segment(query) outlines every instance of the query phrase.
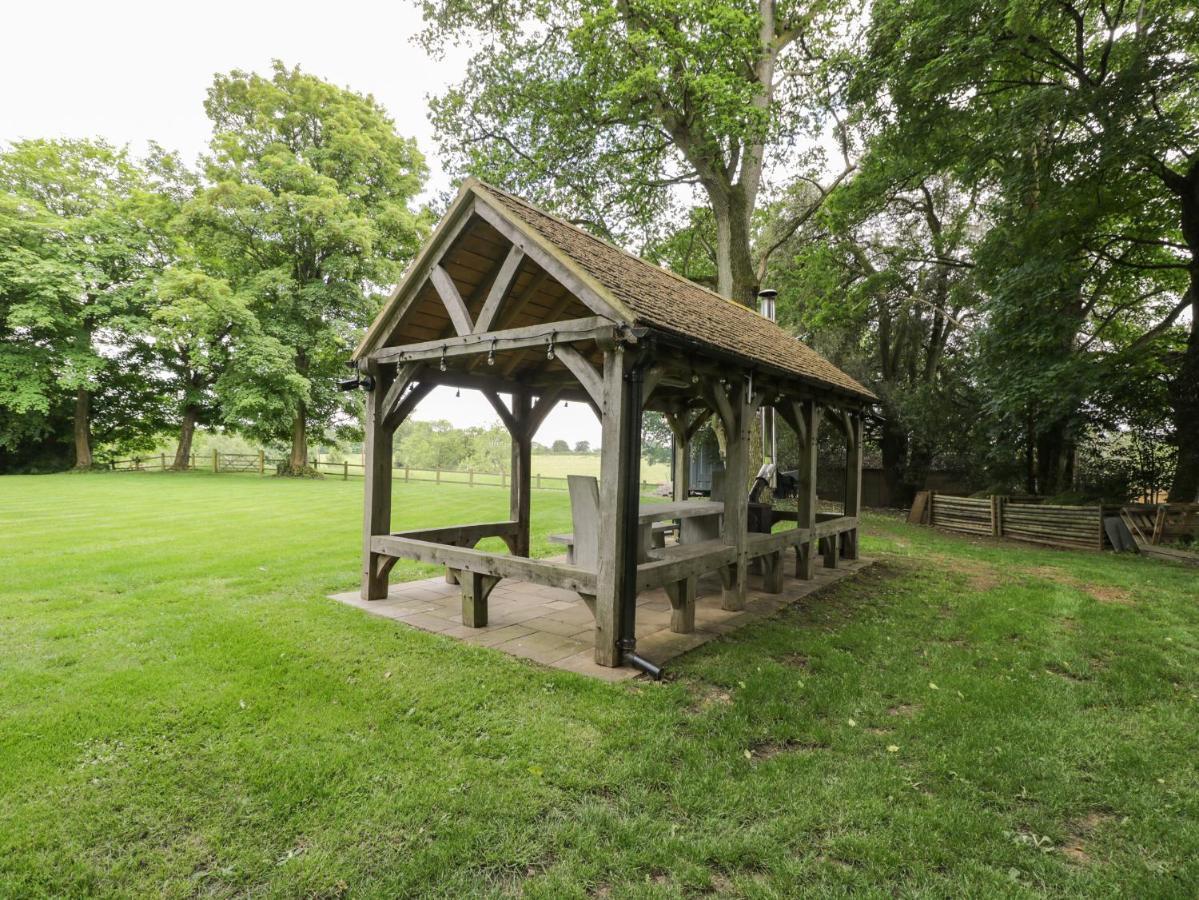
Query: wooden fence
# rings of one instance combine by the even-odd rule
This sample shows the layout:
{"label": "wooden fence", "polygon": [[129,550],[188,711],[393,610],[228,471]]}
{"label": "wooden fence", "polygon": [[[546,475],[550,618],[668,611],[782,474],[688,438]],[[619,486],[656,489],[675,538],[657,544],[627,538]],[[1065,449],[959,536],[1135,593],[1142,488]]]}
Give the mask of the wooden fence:
{"label": "wooden fence", "polygon": [[[509,473],[435,468],[429,469],[397,465],[393,470],[393,478],[397,481],[475,486],[508,487],[510,479]],[[234,472],[264,474],[275,471],[285,459],[267,456],[264,450],[249,454],[229,453],[213,450],[210,458],[191,455],[187,469],[209,471],[215,474]],[[173,468],[174,455],[159,454],[110,461],[106,464],[114,471],[165,471]],[[323,475],[346,480],[363,476],[363,464],[358,462],[311,461],[312,466]],[[544,476],[537,472],[531,476],[532,488],[536,490],[568,490],[568,482],[566,476]],[[658,487],[658,483],[642,481],[641,492],[646,495]]]}
{"label": "wooden fence", "polygon": [[927,492],[924,521],[935,526],[966,533],[999,537],[1076,549],[1103,550],[1106,544],[1103,516],[1115,514],[1115,508],[1108,510],[1101,506],[1070,506],[1045,504],[1034,498],[1015,498],[992,496],[982,498],[954,496]]}

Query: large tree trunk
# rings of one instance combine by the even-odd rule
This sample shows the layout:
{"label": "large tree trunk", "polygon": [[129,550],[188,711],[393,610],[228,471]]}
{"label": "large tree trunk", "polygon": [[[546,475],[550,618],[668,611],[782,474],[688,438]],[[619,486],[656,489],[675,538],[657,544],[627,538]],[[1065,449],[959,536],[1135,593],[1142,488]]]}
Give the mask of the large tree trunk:
{"label": "large tree trunk", "polygon": [[80,387],[76,392],[74,411],[74,424],[75,468],[80,469],[89,469],[93,467],[94,461],[91,446],[90,419],[90,393],[86,388]]}
{"label": "large tree trunk", "polygon": [[1166,184],[1179,197],[1181,205],[1181,231],[1191,257],[1188,291],[1190,298],[1190,329],[1187,345],[1170,393],[1178,452],[1175,476],[1168,499],[1175,502],[1194,502],[1199,500],[1199,158],[1195,158],[1184,176],[1167,171]]}
{"label": "large tree trunk", "polygon": [[717,285],[719,293],[751,308],[755,307],[758,288],[756,272],[750,242],[750,219],[752,209],[742,187],[734,184],[725,196],[711,195],[717,234]]}
{"label": "large tree trunk", "polygon": [[306,404],[300,403],[293,421],[292,430],[291,452],[289,462],[289,466],[292,472],[300,472],[307,468],[308,462],[308,450],[306,430]]}
{"label": "large tree trunk", "polygon": [[1073,453],[1073,447],[1066,434],[1066,423],[1059,421],[1040,431],[1036,441],[1037,481],[1038,493],[1043,496],[1053,496],[1071,487],[1064,480],[1069,461]]}
{"label": "large tree trunk", "polygon": [[194,433],[198,418],[198,410],[190,404],[184,410],[180,430],[179,439],[173,465],[175,470],[187,470],[189,464]]}
{"label": "large tree trunk", "polygon": [[1189,289],[1191,296],[1191,316],[1190,331],[1181,366],[1171,386],[1170,395],[1173,408],[1174,427],[1178,450],[1176,472],[1167,498],[1172,502],[1199,502],[1199,261],[1192,269]]}
{"label": "large tree trunk", "polygon": [[896,508],[906,508],[914,495],[910,488],[910,480],[907,476],[908,435],[899,425],[893,411],[884,409],[884,417],[881,428],[879,443],[882,460],[882,473],[887,495],[885,501],[886,505]]}

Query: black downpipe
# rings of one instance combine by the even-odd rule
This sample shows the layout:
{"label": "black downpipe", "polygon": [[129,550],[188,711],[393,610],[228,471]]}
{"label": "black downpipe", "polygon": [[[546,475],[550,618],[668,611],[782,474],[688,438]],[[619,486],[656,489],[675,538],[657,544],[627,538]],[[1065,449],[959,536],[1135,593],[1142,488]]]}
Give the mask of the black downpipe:
{"label": "black downpipe", "polygon": [[622,410],[622,444],[619,457],[627,462],[631,459],[635,464],[625,466],[625,529],[623,535],[624,563],[620,635],[618,643],[623,660],[656,680],[661,680],[662,669],[635,653],[636,583],[636,561],[638,546],[638,530],[635,526],[639,510],[641,438],[643,409],[642,404],[643,372],[650,362],[644,354],[624,376],[627,388]]}

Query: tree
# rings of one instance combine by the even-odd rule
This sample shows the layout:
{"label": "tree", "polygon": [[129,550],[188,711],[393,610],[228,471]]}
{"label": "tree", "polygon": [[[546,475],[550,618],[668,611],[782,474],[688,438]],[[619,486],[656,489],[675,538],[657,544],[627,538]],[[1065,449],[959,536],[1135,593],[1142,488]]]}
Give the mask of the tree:
{"label": "tree", "polygon": [[963,350],[964,330],[978,303],[970,258],[978,227],[977,197],[950,179],[912,176],[910,168],[880,154],[868,159],[860,176],[812,221],[813,226],[782,247],[771,270],[771,283],[779,288],[779,320],[864,382],[879,396],[882,416],[876,434],[890,496],[905,503],[923,484],[935,457],[949,453],[963,431],[947,425],[958,417],[965,381],[951,358]]}
{"label": "tree", "polygon": [[74,301],[76,289],[75,271],[69,260],[65,240],[50,214],[37,205],[8,194],[0,194],[0,445],[5,461],[0,472],[40,463],[70,465],[71,454],[70,429],[70,409],[57,382],[59,340],[63,323],[60,311],[69,309]]}
{"label": "tree", "polygon": [[557,439],[552,442],[551,452],[556,453],[569,453],[570,449],[569,444],[564,439]]}
{"label": "tree", "polygon": [[287,352],[277,340],[262,334],[249,297],[235,293],[226,281],[182,265],[167,271],[159,281],[156,304],[150,316],[149,330],[154,339],[160,365],[172,376],[167,389],[177,397],[179,434],[173,467],[187,468],[196,425],[226,424],[246,431],[260,418],[274,419],[287,410],[262,401],[268,396],[285,401],[303,397],[307,385],[295,371]]}
{"label": "tree", "polygon": [[576,442],[573,452],[580,454],[586,454],[591,452],[591,447],[589,441],[584,440]]}
{"label": "tree", "polygon": [[[483,35],[464,82],[433,102],[443,150],[458,169],[489,178],[562,211],[573,221],[615,241],[626,222],[647,228],[671,208],[679,186],[698,186],[713,215],[717,291],[744,304],[752,304],[769,251],[812,214],[812,198],[818,202],[855,167],[836,108],[845,73],[833,65],[832,48],[852,31],[859,15],[851,5],[710,0],[701,3],[676,0],[531,0],[502,4],[481,0],[431,0],[423,5],[427,27],[421,39],[432,53],[475,33]],[[754,254],[754,221],[768,165],[784,161],[807,173],[816,189]],[[819,179],[828,155],[818,138],[828,133],[830,120],[842,172],[823,186]]]}
{"label": "tree", "polygon": [[296,392],[268,397],[276,382],[266,378],[256,392],[252,379],[239,384],[238,407],[257,411],[259,418],[241,418],[240,428],[262,440],[291,440],[290,469],[306,469],[309,433],[323,433],[357,413],[352,396],[337,393],[334,382],[351,350],[355,336],[368,324],[381,303],[379,288],[395,282],[425,232],[425,219],[410,208],[423,183],[427,167],[413,140],[397,136],[393,123],[372,97],[336,87],[276,61],[270,78],[238,71],[216,77],[204,105],[215,130],[204,172],[210,184],[185,208],[183,225],[214,276],[224,279],[236,295],[245,296],[263,334],[290,356]]}
{"label": "tree", "polygon": [[[8,268],[7,325],[14,330],[7,352],[41,367],[40,384],[23,375],[14,408],[20,414],[51,409],[60,391],[70,395],[75,465],[83,470],[93,465],[93,433],[99,418],[105,440],[143,440],[161,425],[160,395],[147,365],[151,353],[143,340],[146,307],[154,277],[166,250],[163,233],[151,215],[153,188],[146,169],[130,158],[127,152],[98,141],[19,141],[0,157],[0,188],[8,197],[3,211],[14,243],[5,250]],[[22,274],[11,267],[23,258],[31,267]]]}
{"label": "tree", "polygon": [[[1199,96],[1193,88],[1199,75],[1199,22],[1191,4],[1178,0],[1132,5],[1065,0],[1037,4],[1000,0],[983,3],[888,0],[875,6],[871,46],[877,80],[872,91],[894,104],[896,129],[908,138],[945,146],[957,165],[987,179],[1029,218],[1042,218],[1045,209],[1056,215],[1074,242],[1074,249],[1059,248],[1058,261],[1074,269],[1040,281],[1076,323],[1082,341],[1090,340],[1085,323],[1100,299],[1114,296],[1101,282],[1131,269],[1139,286],[1116,300],[1111,322],[1119,323],[1132,306],[1140,308],[1142,333],[1123,342],[1120,353],[1168,355],[1173,373],[1170,392],[1179,457],[1171,497],[1192,501],[1199,490],[1199,221]],[[1094,319],[1106,340],[1120,330],[1100,315]],[[1173,335],[1190,315],[1181,353]],[[1055,329],[1060,347],[1070,340],[1069,328]]]}

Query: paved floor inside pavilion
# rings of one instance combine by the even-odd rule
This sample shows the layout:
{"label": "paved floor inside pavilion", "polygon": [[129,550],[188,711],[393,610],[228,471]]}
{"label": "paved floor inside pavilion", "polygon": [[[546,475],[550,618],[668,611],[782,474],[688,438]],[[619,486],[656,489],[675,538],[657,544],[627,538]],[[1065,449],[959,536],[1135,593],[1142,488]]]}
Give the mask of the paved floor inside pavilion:
{"label": "paved floor inside pavilion", "polygon": [[[640,673],[627,667],[613,669],[596,665],[593,660],[594,619],[577,594],[569,591],[519,581],[501,580],[489,597],[489,626],[479,629],[462,626],[459,588],[440,577],[391,585],[387,600],[363,602],[356,591],[333,595],[333,599],[413,627],[499,650],[557,668],[612,681],[634,677]],[[720,581],[715,575],[700,579],[697,591],[696,629],[691,635],[670,632],[670,601],[662,588],[638,596],[637,653],[659,665],[724,634],[764,617],[870,565],[872,560],[840,561],[836,570],[817,565],[815,579],[806,582],[792,577],[794,563],[792,555],[782,594],[766,594],[757,589],[760,578],[751,575],[745,611],[731,612],[720,609]]]}

